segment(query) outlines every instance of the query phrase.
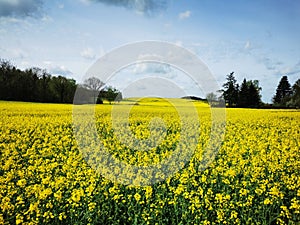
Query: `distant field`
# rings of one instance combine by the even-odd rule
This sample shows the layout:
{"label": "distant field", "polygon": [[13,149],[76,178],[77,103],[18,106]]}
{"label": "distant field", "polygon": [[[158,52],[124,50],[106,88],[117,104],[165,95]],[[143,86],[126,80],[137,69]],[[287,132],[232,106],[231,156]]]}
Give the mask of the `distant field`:
{"label": "distant field", "polygon": [[[104,147],[114,158],[131,165],[143,167],[154,165],[171,156],[178,144],[183,151],[192,143],[197,143],[194,153],[189,161],[181,170],[165,180],[162,174],[154,174],[161,177],[161,181],[150,186],[138,187],[131,185],[123,185],[109,180],[97,172],[92,162],[97,162],[97,152],[81,152],[74,136],[72,116],[73,105],[12,102],[0,101],[0,224],[162,224],[300,224],[300,110],[290,110],[226,109],[226,129],[225,136],[218,154],[209,167],[201,171],[199,167],[209,141],[211,124],[210,109],[207,104],[180,99],[171,101],[176,102],[176,107],[165,99],[150,98],[141,100],[136,105],[136,99],[128,99],[117,104],[96,105],[95,115],[97,132]],[[125,130],[121,134],[128,145],[122,143],[116,134],[116,127],[122,131],[126,124],[118,123],[114,128],[111,122],[113,117],[112,109],[118,112],[130,112],[128,120],[131,136]],[[133,179],[146,179],[147,175],[132,174]],[[117,174],[122,174],[119,168],[105,168]],[[183,132],[193,134],[199,132],[200,136],[193,135],[182,137]],[[191,113],[194,105],[198,114],[197,118]],[[186,117],[183,125],[178,110]],[[89,133],[81,130],[82,137],[88,137]],[[135,140],[142,140],[141,144],[135,145]],[[93,147],[95,143],[87,143],[88,147]],[[201,122],[198,128],[196,120]]]}

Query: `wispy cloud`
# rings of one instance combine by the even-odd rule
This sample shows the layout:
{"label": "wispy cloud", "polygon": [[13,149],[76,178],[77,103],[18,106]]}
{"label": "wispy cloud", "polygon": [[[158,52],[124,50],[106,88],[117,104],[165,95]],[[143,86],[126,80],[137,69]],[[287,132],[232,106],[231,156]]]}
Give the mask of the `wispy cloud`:
{"label": "wispy cloud", "polygon": [[289,76],[293,76],[297,75],[300,76],[300,60],[298,63],[287,65],[284,63],[283,62],[274,60],[269,57],[265,57],[261,59],[261,60],[267,69],[271,71],[274,76],[281,76],[285,75]]}
{"label": "wispy cloud", "polygon": [[81,51],[80,55],[84,58],[87,59],[91,59],[89,60],[94,59],[95,59],[96,56],[93,49],[89,47]]}
{"label": "wispy cloud", "polygon": [[115,6],[122,7],[136,11],[137,13],[149,16],[152,16],[157,13],[165,9],[167,5],[167,1],[165,0],[80,0],[85,3],[94,2],[104,3],[105,4]]}
{"label": "wispy cloud", "polygon": [[191,15],[191,11],[187,10],[187,11],[179,13],[178,18],[181,20],[189,18]]}
{"label": "wispy cloud", "polygon": [[247,40],[244,45],[243,48],[244,49],[240,49],[245,53],[252,53],[250,54],[254,53],[255,50],[256,52],[263,49],[264,48],[262,44],[260,43],[258,43],[254,41]]}
{"label": "wispy cloud", "polygon": [[247,41],[245,44],[244,48],[247,50],[251,49],[252,47],[252,46],[250,42],[251,41]]}
{"label": "wispy cloud", "polygon": [[269,57],[264,57],[259,60],[263,63],[268,70],[277,70],[275,69],[279,70],[278,67],[284,64],[283,63],[283,62],[277,60],[277,61],[272,59]]}
{"label": "wispy cloud", "polygon": [[295,66],[290,66],[282,68],[281,70],[277,71],[278,74],[285,75],[291,75],[289,76],[299,74],[300,77],[300,66],[294,65]]}
{"label": "wispy cloud", "polygon": [[0,3],[0,17],[17,17],[34,16],[39,14],[41,10],[43,5],[43,1],[41,0],[1,0]]}
{"label": "wispy cloud", "polygon": [[60,9],[64,9],[64,4],[59,4],[58,7]]}
{"label": "wispy cloud", "polygon": [[27,57],[28,57],[28,53],[24,50],[21,48],[14,48],[8,49],[0,48],[0,55],[4,56],[11,60],[23,59]]}
{"label": "wispy cloud", "polygon": [[174,44],[181,47],[183,46],[183,44],[181,40],[177,40]]}

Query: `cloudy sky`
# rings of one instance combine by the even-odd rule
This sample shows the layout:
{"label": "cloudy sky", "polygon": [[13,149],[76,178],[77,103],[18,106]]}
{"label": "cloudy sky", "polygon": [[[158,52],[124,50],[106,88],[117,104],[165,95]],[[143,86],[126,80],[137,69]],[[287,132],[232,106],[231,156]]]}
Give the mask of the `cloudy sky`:
{"label": "cloudy sky", "polygon": [[[100,57],[121,46],[138,41],[149,40],[167,41],[183,47],[195,53],[207,66],[220,84],[224,83],[226,75],[233,71],[239,83],[245,78],[250,79],[258,79],[262,88],[262,94],[264,102],[270,102],[281,76],[287,75],[292,85],[300,76],[300,1],[282,0],[225,1],[207,0],[71,0],[0,0],[0,58],[9,60],[18,67],[23,69],[34,66],[45,68],[52,74],[59,74],[76,79],[80,83],[85,73],[96,61]],[[187,94],[202,94],[186,79],[186,75],[174,68],[150,64],[146,65],[141,64],[122,69],[110,83],[125,90],[129,85],[143,87],[141,81],[131,84],[142,76],[161,75],[166,79],[176,80],[176,84],[184,89]]]}

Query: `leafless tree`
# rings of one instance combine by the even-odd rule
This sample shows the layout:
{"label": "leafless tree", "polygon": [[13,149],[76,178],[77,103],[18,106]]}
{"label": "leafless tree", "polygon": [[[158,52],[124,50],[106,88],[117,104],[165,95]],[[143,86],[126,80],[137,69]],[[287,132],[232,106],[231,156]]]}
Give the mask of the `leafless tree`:
{"label": "leafless tree", "polygon": [[99,79],[95,77],[91,77],[87,79],[84,82],[84,88],[85,86],[88,90],[92,91],[93,95],[93,100],[95,105],[98,95],[99,92],[104,86],[106,84]]}

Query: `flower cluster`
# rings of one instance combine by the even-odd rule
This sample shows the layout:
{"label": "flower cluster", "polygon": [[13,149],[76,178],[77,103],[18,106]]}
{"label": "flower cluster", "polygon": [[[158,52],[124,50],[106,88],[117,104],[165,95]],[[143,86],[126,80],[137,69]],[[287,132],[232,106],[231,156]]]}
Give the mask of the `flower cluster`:
{"label": "flower cluster", "polygon": [[[122,128],[122,121],[114,126],[111,121],[113,105],[102,105],[96,106],[95,114],[97,131],[102,144],[113,157],[129,165],[140,167],[155,165],[171,156],[179,144],[183,151],[192,143],[196,143],[195,151],[188,162],[177,172],[169,177],[163,177],[167,174],[152,174],[153,178],[160,177],[160,182],[147,186],[123,185],[102,175],[92,163],[97,162],[97,151],[82,152],[74,135],[71,105],[40,104],[28,103],[0,102],[0,224],[298,224],[300,220],[300,150],[299,146],[300,134],[300,111],[280,110],[226,109],[226,132],[218,154],[207,168],[202,169],[202,160],[210,140],[211,125],[210,110],[206,104],[194,102],[199,118],[187,117],[184,126],[176,108],[164,101],[157,99],[147,99],[131,107],[130,116],[127,121],[131,134]],[[184,112],[189,115],[189,107],[185,106],[185,100],[178,100]],[[126,102],[118,104],[118,110],[125,111],[130,103]],[[194,129],[198,129],[199,136],[194,135],[182,138],[183,132],[195,133]],[[113,170],[115,174],[122,174],[122,168],[108,167],[108,172]],[[136,173],[131,176],[135,179],[145,179],[145,174]],[[120,128],[119,133],[124,135],[124,141],[119,140],[116,129]],[[200,120],[200,127],[195,126],[194,120]],[[161,118],[164,123],[156,121],[152,118]],[[135,140],[142,140],[137,145]]]}

